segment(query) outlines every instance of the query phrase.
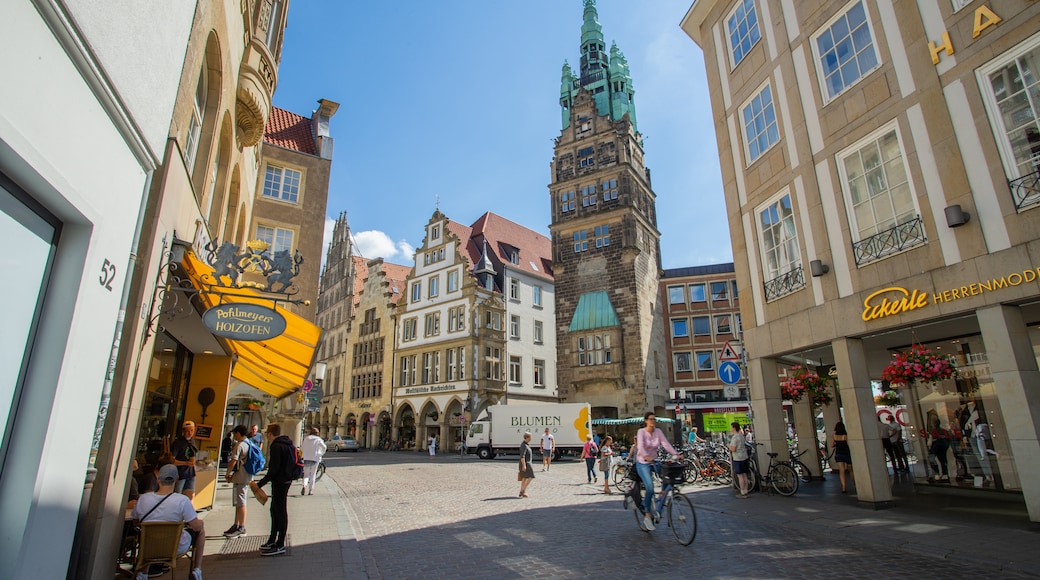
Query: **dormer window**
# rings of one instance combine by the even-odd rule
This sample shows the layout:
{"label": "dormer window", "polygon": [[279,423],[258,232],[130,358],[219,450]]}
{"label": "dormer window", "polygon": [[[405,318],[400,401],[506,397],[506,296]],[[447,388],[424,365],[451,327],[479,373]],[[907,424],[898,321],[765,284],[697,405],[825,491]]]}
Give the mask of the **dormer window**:
{"label": "dormer window", "polygon": [[431,240],[435,240],[439,239],[440,235],[440,233],[439,226],[433,226],[431,229]]}
{"label": "dormer window", "polygon": [[510,252],[509,259],[512,264],[518,265],[519,263],[519,251],[515,249],[514,249]]}

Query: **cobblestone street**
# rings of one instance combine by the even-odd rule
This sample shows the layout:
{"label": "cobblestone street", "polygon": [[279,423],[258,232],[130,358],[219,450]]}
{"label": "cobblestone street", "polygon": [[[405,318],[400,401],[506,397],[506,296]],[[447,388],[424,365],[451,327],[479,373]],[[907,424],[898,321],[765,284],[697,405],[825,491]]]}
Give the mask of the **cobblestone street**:
{"label": "cobblestone street", "polygon": [[[619,495],[605,496],[600,486],[585,484],[584,465],[572,460],[556,463],[548,473],[537,470],[527,499],[518,499],[514,457],[488,461],[452,456],[429,457],[424,454],[359,453],[329,456],[329,475],[343,489],[364,569],[347,570],[344,577],[403,578],[609,577],[812,578],[859,578],[876,574],[927,577],[963,577],[999,573],[1004,577],[1031,577],[1021,569],[1002,568],[989,553],[985,538],[971,539],[971,529],[925,523],[907,523],[889,511],[874,512],[853,506],[836,506],[757,494],[747,501],[735,500],[727,489],[686,486],[697,508],[698,535],[690,547],[678,546],[663,520],[655,533],[640,533],[630,513],[622,509]],[[954,557],[928,547],[938,533],[947,538]],[[862,540],[864,528],[876,527],[877,542]],[[800,520],[789,517],[784,510],[798,512]],[[1023,531],[1024,542],[1036,535]],[[967,561],[965,551],[979,556]]]}

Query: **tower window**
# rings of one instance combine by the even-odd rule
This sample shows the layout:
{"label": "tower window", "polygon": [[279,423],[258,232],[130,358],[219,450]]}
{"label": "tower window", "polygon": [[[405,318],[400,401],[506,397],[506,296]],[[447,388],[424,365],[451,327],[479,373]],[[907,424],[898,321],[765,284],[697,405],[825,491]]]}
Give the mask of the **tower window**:
{"label": "tower window", "polygon": [[610,246],[609,225],[603,225],[601,226],[596,226],[594,231],[595,237],[595,245],[597,248]]}
{"label": "tower window", "polygon": [[581,192],[582,196],[582,203],[583,207],[587,207],[595,205],[597,202],[596,189],[596,185],[590,185],[582,188]]}
{"label": "tower window", "polygon": [[612,179],[602,182],[601,187],[603,194],[603,200],[604,202],[617,199],[618,195],[617,186],[617,179]]}
{"label": "tower window", "polygon": [[561,212],[564,213],[571,211],[575,211],[576,208],[575,193],[572,189],[572,191],[563,192],[560,197],[561,205]]}
{"label": "tower window", "polygon": [[588,250],[588,244],[586,231],[583,230],[573,233],[574,245],[574,249],[575,253],[577,253]]}

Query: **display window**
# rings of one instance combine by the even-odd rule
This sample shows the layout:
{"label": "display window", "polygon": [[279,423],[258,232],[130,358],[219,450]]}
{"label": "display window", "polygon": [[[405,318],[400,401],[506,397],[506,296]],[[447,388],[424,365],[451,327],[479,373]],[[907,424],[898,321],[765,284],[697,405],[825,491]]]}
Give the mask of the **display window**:
{"label": "display window", "polygon": [[907,430],[911,456],[911,468],[916,482],[939,486],[971,487],[997,490],[1020,491],[1021,486],[1006,432],[1006,421],[998,400],[988,357],[980,334],[923,345],[935,353],[954,356],[958,372],[958,377],[933,383],[918,381],[900,390],[910,398],[907,402],[912,423]]}

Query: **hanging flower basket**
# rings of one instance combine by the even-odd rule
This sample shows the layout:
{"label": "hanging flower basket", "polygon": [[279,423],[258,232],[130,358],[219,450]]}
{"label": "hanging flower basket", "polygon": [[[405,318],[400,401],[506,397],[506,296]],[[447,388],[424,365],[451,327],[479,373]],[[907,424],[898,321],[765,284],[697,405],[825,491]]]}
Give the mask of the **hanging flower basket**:
{"label": "hanging flower basket", "polygon": [[833,399],[826,379],[800,365],[792,368],[790,376],[785,380],[781,382],[781,388],[784,398],[799,403],[803,397],[808,396],[811,403],[815,406],[822,406],[829,405]]}
{"label": "hanging flower basket", "polygon": [[957,371],[954,358],[950,355],[938,355],[921,345],[913,345],[910,351],[898,353],[884,370],[882,374],[882,379],[889,382],[893,385],[908,385],[915,380],[920,380],[927,383],[934,384],[940,381],[957,377]]}

